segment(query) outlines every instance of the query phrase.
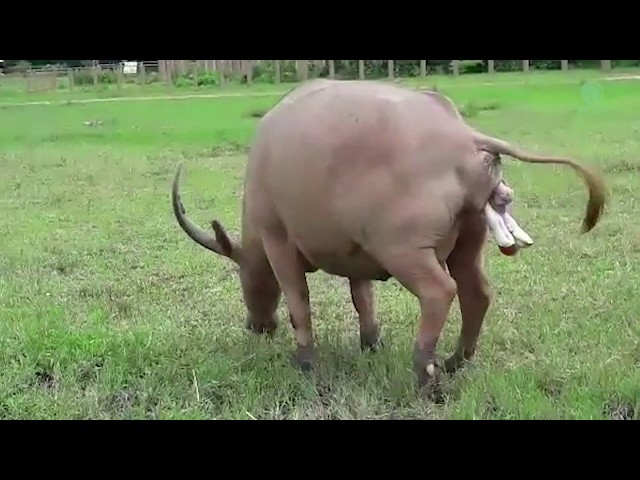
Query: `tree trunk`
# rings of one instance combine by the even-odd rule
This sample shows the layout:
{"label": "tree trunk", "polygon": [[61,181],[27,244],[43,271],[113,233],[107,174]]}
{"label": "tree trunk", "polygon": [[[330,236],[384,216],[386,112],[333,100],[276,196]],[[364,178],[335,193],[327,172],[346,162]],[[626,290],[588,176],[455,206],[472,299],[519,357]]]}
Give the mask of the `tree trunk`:
{"label": "tree trunk", "polygon": [[254,61],[252,60],[247,60],[246,63],[245,68],[246,76],[246,80],[249,85],[253,83],[253,75]]}
{"label": "tree trunk", "polygon": [[273,60],[274,64],[275,82],[278,85],[281,81],[280,60]]}
{"label": "tree trunk", "polygon": [[309,69],[309,65],[308,60],[297,60],[296,63],[298,76],[298,80],[301,81],[305,81],[308,79]]}

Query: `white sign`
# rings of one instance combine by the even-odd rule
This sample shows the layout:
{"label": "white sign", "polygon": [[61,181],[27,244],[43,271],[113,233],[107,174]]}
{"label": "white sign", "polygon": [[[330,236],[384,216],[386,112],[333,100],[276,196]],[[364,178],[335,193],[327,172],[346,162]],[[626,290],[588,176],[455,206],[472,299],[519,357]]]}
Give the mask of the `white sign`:
{"label": "white sign", "polygon": [[125,61],[124,63],[123,61],[123,73],[126,74],[137,74],[138,64],[138,62],[129,62]]}

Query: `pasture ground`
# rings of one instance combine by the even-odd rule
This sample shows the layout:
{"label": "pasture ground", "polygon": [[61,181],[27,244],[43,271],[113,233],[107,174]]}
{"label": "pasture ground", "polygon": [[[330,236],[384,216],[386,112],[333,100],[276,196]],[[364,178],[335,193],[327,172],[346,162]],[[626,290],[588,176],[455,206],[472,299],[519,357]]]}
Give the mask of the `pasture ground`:
{"label": "pasture ground", "polygon": [[[581,81],[596,74],[528,75],[525,85],[513,85],[513,76],[480,76],[462,81],[438,79],[436,84],[470,114],[469,121],[485,131],[539,152],[572,156],[604,169],[612,198],[602,222],[587,236],[577,234],[587,197],[583,183],[570,169],[506,161],[506,174],[517,193],[516,217],[537,243],[515,258],[502,257],[492,243],[487,246],[487,263],[495,298],[486,320],[476,358],[464,371],[446,380],[447,403],[437,406],[418,397],[410,360],[419,312],[416,299],[393,280],[376,284],[377,304],[386,348],[375,354],[360,353],[357,320],[346,280],[319,273],[309,276],[319,360],[313,376],[300,373],[289,363],[295,341],[282,303],[279,330],[273,342],[250,334],[242,327],[244,310],[234,265],[193,244],[176,225],[169,204],[169,186],[178,162],[186,163],[183,197],[189,215],[203,226],[217,216],[232,234],[238,231],[245,152],[257,120],[253,114],[271,107],[279,96],[111,102],[74,104],[55,94],[56,105],[0,107],[0,418],[309,419],[392,418],[501,419],[638,419],[640,415],[640,268],[640,227],[637,222],[640,145],[640,81]],[[440,355],[448,355],[454,347],[460,324],[456,301],[439,345]]]}

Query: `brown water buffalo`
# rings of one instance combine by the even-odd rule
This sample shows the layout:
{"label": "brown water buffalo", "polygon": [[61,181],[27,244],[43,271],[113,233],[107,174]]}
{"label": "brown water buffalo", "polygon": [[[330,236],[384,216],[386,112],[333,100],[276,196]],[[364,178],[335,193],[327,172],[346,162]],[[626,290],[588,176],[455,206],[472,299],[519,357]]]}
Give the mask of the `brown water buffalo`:
{"label": "brown water buffalo", "polygon": [[287,95],[261,119],[249,154],[244,187],[241,243],[231,239],[217,220],[212,222],[213,235],[187,219],[179,194],[180,166],[173,181],[172,204],[176,219],[187,235],[200,245],[237,263],[247,311],[247,327],[254,331],[271,333],[278,327],[275,314],[282,291],[286,301],[297,344],[296,358],[300,368],[311,369],[315,357],[308,287],[305,274],[319,270],[348,278],[354,306],[359,316],[361,348],[375,348],[380,339],[373,305],[372,280],[395,279],[418,299],[421,312],[414,350],[414,368],[421,386],[431,392],[441,368],[434,351],[455,295],[459,295],[462,323],[457,349],[444,364],[445,371],[453,371],[472,357],[491,297],[483,264],[483,248],[488,230],[494,232],[496,217],[504,226],[515,223],[500,210],[504,205],[491,205],[502,179],[500,155],[505,154],[526,162],[567,164],[581,175],[590,193],[582,228],[585,233],[595,226],[605,205],[605,187],[601,176],[569,159],[536,156],[470,128],[447,98],[435,92],[422,93],[391,84],[363,81],[319,81],[310,82]]}

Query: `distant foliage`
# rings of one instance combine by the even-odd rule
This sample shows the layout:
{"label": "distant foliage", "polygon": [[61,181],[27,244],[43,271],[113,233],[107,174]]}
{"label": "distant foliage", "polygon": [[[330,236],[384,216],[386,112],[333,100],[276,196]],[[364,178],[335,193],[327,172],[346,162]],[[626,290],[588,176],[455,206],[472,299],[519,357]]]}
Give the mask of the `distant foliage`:
{"label": "distant foliage", "polygon": [[[94,75],[92,69],[87,69],[85,70],[76,70],[74,73],[74,84],[78,86],[90,86],[94,85]],[[113,85],[117,84],[118,80],[116,71],[112,69],[102,69],[98,71],[97,78],[98,85]],[[144,79],[145,84],[152,84],[160,81],[160,75],[156,72],[147,72]],[[143,78],[139,75],[123,75],[122,80],[123,83],[139,83]]]}
{"label": "distant foliage", "polygon": [[218,74],[214,72],[208,72],[205,70],[194,73],[196,72],[187,72],[179,75],[174,78],[173,82],[175,86],[180,88],[206,86],[218,86],[220,82]]}
{"label": "distant foliage", "polygon": [[[273,61],[262,61],[258,64],[254,64],[253,71],[253,78],[255,82],[270,83],[274,83],[276,78],[275,69],[275,65]],[[283,83],[293,82],[297,81],[297,75],[295,61],[289,60],[280,61],[280,78]],[[328,66],[326,69],[326,75],[321,75],[319,71],[312,76],[328,76]],[[311,78],[312,74],[313,66],[310,65],[309,73]]]}
{"label": "distant foliage", "polygon": [[148,72],[145,77],[145,84],[151,84],[159,82],[161,80],[160,76],[158,72]]}
{"label": "distant foliage", "polygon": [[[359,77],[358,60],[334,60],[336,79],[354,79]],[[416,77],[420,75],[420,60],[394,60],[394,77]],[[255,82],[271,83],[275,81],[275,69],[273,61],[264,60],[254,66],[253,77]],[[384,78],[388,77],[388,60],[366,60],[364,64],[365,77],[369,79]],[[459,64],[459,74],[466,74],[482,73],[488,71],[488,60],[461,60]],[[451,60],[426,60],[426,74],[452,74]],[[298,78],[294,60],[280,61],[280,78],[283,83],[295,82]],[[523,65],[522,60],[494,60],[494,68],[496,72],[511,72],[522,71]],[[530,60],[529,65],[530,70],[561,70],[561,60]],[[310,61],[308,73],[308,78],[329,77],[329,62],[319,66]],[[600,60],[569,60],[569,67],[573,69],[600,68]],[[640,66],[640,60],[615,60],[611,62],[613,68]]]}
{"label": "distant foliage", "polygon": [[[74,77],[74,83],[79,86],[94,85],[94,76],[92,71],[88,70],[80,70],[75,72]],[[113,84],[117,83],[117,77],[115,73],[111,70],[102,70],[98,72],[98,80],[97,78],[99,84]]]}

